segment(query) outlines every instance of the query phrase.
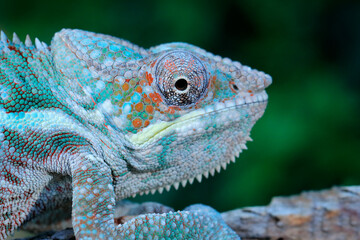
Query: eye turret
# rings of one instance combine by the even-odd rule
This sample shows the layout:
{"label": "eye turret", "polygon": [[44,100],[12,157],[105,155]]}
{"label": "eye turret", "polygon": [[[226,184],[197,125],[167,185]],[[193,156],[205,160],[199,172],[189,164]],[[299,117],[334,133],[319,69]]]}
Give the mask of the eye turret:
{"label": "eye turret", "polygon": [[157,86],[164,98],[165,102],[169,105],[173,105],[183,107],[189,106],[196,103],[204,94],[209,84],[208,75],[206,69],[200,60],[196,56],[189,52],[184,50],[176,50],[167,53],[158,60],[155,71],[156,82]]}

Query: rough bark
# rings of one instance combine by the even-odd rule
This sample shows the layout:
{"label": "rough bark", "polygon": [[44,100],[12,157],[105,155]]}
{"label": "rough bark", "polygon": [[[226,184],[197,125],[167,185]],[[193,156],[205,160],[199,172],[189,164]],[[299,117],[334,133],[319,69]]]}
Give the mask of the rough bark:
{"label": "rough bark", "polygon": [[288,197],[275,197],[268,206],[242,208],[222,213],[223,219],[244,239],[314,239],[321,240],[360,239],[360,186],[354,186],[350,187],[335,187],[329,190],[305,192],[299,195]]}

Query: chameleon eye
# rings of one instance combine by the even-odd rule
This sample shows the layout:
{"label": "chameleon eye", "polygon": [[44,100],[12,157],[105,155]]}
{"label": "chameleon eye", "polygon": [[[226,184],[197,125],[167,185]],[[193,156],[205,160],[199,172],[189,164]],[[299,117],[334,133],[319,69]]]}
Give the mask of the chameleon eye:
{"label": "chameleon eye", "polygon": [[206,70],[200,59],[189,52],[182,50],[175,50],[168,53],[161,57],[157,63],[155,71],[156,83],[158,88],[163,96],[165,101],[168,105],[183,106],[189,106],[197,102],[203,95],[207,88],[209,83]]}

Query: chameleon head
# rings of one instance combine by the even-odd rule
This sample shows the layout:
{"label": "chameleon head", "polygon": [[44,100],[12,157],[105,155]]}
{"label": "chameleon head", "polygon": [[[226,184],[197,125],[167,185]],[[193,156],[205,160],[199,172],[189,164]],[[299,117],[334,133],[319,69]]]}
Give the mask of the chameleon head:
{"label": "chameleon head", "polygon": [[220,58],[194,46],[182,43],[164,44],[151,49],[149,57],[142,59],[139,68],[139,77],[135,82],[135,91],[140,97],[135,98],[137,102],[132,102],[133,96],[127,101],[113,102],[122,109],[122,113],[114,117],[116,124],[126,130],[125,134],[129,144],[128,150],[133,158],[128,159],[131,174],[137,177],[131,178],[137,184],[130,184],[138,187],[135,192],[133,187],[126,189],[122,188],[121,193],[127,192],[131,195],[158,191],[162,192],[164,188],[169,189],[172,184],[177,189],[180,183],[185,186],[188,180],[191,184],[196,177],[200,182],[202,177],[212,175],[238,156],[242,149],[246,148],[245,144],[249,137],[250,131],[255,122],[263,115],[267,102],[267,95],[264,89],[271,84],[271,77],[263,72],[257,71],[226,58]]}
{"label": "chameleon head", "polygon": [[164,44],[147,50],[143,49],[124,40],[100,34],[96,34],[78,30],[64,30],[55,36],[52,45],[56,66],[65,76],[58,85],[65,86],[67,90],[63,99],[71,99],[77,103],[66,105],[76,107],[77,114],[92,121],[100,119],[95,125],[101,126],[105,123],[108,129],[115,129],[111,135],[118,136],[121,151],[126,151],[124,159],[125,164],[119,160],[120,167],[114,167],[115,176],[115,190],[118,197],[123,198],[140,193],[160,191],[173,185],[177,188],[180,184],[185,185],[187,181],[191,182],[196,178],[200,181],[203,175],[208,176],[235,159],[244,148],[252,127],[264,112],[268,99],[265,89],[272,81],[269,75],[242,65],[227,58],[221,58],[189,44],[179,43]]}

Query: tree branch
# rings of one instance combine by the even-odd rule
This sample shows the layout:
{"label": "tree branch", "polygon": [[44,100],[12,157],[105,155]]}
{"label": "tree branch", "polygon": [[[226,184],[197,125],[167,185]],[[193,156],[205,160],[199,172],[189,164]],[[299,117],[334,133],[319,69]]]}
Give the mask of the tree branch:
{"label": "tree branch", "polygon": [[260,207],[248,207],[234,210],[222,213],[223,218],[230,227],[233,228],[242,239],[324,239],[328,240],[349,239],[360,239],[360,186],[353,186],[351,187],[335,187],[329,190],[305,192],[299,195],[288,197],[275,197],[268,206]]}

